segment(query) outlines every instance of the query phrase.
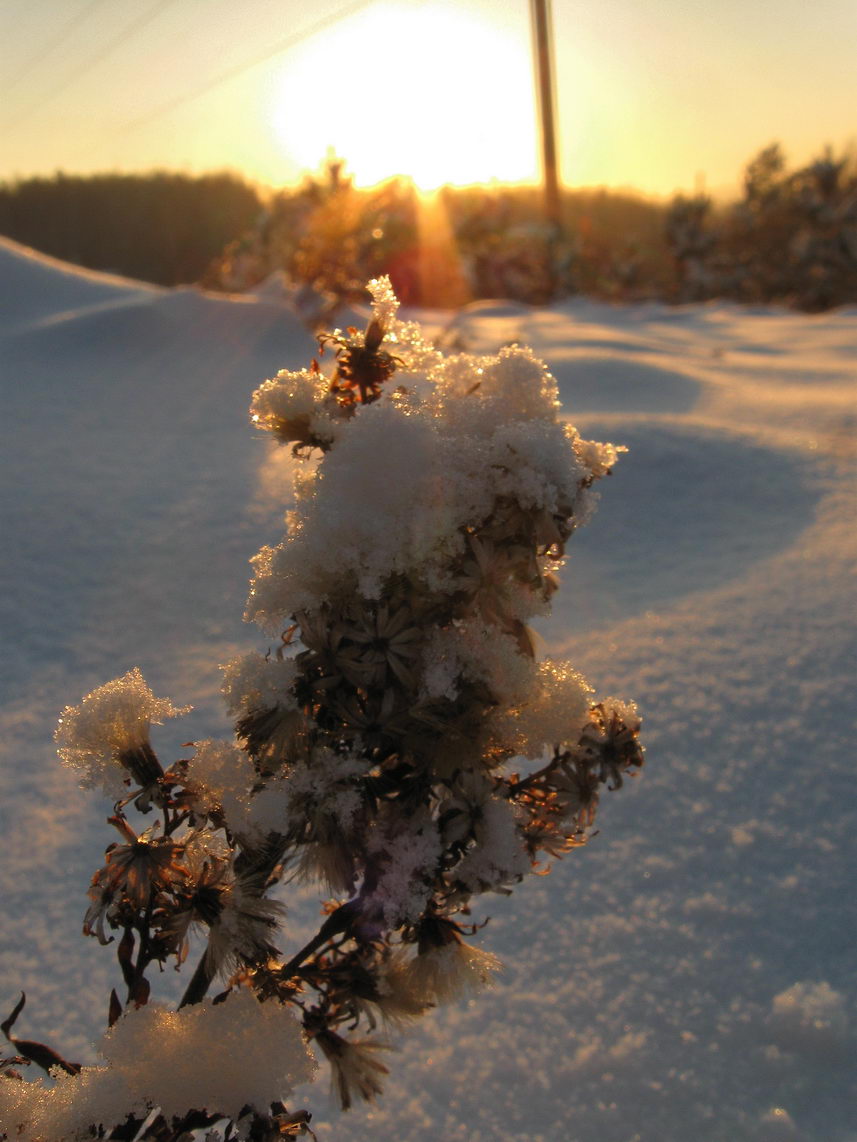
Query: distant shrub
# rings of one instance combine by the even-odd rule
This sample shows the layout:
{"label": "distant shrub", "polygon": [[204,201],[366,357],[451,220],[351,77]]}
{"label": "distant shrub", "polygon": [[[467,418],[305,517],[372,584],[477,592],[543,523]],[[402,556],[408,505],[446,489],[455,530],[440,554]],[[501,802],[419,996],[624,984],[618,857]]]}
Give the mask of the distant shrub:
{"label": "distant shrub", "polygon": [[406,179],[393,179],[369,191],[356,188],[337,159],[318,174],[272,197],[254,229],[232,242],[210,266],[203,280],[209,287],[236,290],[248,288],[276,269],[284,272],[295,285],[308,286],[337,304],[359,298],[366,278],[388,273],[403,303],[450,307],[475,298],[502,297],[540,305],[559,295],[581,292],[623,301],[662,293],[670,280],[670,260],[663,231],[666,206],[630,194],[603,190],[564,191],[561,236],[544,224],[541,193],[536,187],[445,187],[428,204]]}
{"label": "distant shrub", "polygon": [[763,149],[746,167],[742,200],[714,215],[709,200],[676,198],[670,208],[667,229],[675,270],[673,292],[676,300],[686,301],[718,296],[754,303],[779,302],[812,311],[857,301],[857,164],[846,156],[835,160],[830,149],[804,167],[789,173],[780,145],[773,144]]}

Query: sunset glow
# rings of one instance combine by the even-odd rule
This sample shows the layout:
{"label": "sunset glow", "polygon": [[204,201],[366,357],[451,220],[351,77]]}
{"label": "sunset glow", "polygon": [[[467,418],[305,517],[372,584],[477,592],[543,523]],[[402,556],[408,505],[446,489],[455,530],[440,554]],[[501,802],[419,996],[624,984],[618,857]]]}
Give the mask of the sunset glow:
{"label": "sunset glow", "polygon": [[422,189],[496,179],[510,182],[534,179],[538,173],[529,44],[516,41],[487,22],[440,2],[413,6],[396,3],[375,5],[292,55],[272,98],[269,117],[280,148],[300,167],[314,169],[330,149],[345,157],[358,185],[371,185],[394,174],[407,174]]}
{"label": "sunset glow", "polygon": [[[539,176],[530,7],[526,0],[318,0],[311,6],[292,0],[185,0],[94,3],[87,0],[42,0],[36,5],[18,5],[1,42],[6,68],[0,177],[166,169],[198,173],[226,168],[272,186],[294,185],[336,151],[362,186],[403,173],[424,189],[450,183],[532,181]],[[852,0],[818,0],[814,6],[724,1],[718,6],[667,0],[642,8],[630,0],[578,5],[552,4],[560,174],[568,186],[630,187],[659,197],[704,188],[717,196],[738,194],[744,165],[764,146],[778,139],[793,167],[817,157],[828,142],[839,152],[855,145],[857,7]]]}

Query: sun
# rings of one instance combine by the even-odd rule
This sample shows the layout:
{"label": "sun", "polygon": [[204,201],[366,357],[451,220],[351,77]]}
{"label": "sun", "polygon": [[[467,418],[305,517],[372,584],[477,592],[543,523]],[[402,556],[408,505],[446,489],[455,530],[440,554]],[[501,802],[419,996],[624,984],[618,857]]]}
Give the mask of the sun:
{"label": "sun", "polygon": [[344,158],[358,185],[368,186],[394,175],[406,175],[421,189],[494,180],[509,182],[533,180],[537,177],[534,98],[529,44],[516,42],[511,36],[453,4],[434,1],[419,4],[377,3],[289,54],[268,111],[273,134],[286,156],[303,169],[315,169],[330,150]]}

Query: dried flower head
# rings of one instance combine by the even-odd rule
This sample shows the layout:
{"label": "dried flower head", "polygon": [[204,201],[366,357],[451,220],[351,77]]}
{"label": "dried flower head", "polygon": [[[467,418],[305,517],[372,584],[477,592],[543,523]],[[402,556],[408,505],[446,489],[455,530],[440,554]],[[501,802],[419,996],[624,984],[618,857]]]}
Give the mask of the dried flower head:
{"label": "dried flower head", "polygon": [[408,959],[399,958],[391,969],[389,979],[391,988],[428,1005],[448,1003],[481,990],[493,984],[493,978],[501,969],[501,962],[495,955],[465,944],[459,925],[445,917],[427,915],[416,928],[417,954]]}
{"label": "dried flower head", "polygon": [[588,720],[582,730],[578,746],[594,767],[600,781],[608,783],[608,789],[615,790],[623,785],[623,774],[644,764],[644,751],[639,739],[641,721],[635,703],[608,698],[591,707]]}
{"label": "dried flower head", "polygon": [[295,372],[284,370],[262,385],[254,394],[250,410],[252,423],[257,427],[270,432],[281,442],[293,444],[295,450],[317,448],[325,452],[333,445],[340,430],[337,420],[341,414],[336,401],[329,393],[329,384],[318,371],[306,370]]}
{"label": "dried flower head", "polygon": [[364,669],[364,678],[367,683],[383,686],[390,679],[396,680],[404,686],[414,690],[416,679],[413,660],[418,655],[423,634],[415,624],[411,611],[405,604],[393,611],[386,603],[372,604],[366,600],[355,604],[345,625],[345,637],[358,648],[359,661]]}
{"label": "dried flower head", "polygon": [[338,1099],[343,1110],[350,1109],[355,1095],[368,1102],[373,1102],[382,1091],[382,1079],[389,1073],[388,1069],[376,1056],[376,1052],[391,1049],[387,1043],[365,1039],[361,1040],[348,1040],[330,1030],[320,1030],[312,1041],[318,1044],[331,1066],[332,1076],[332,1091]]}
{"label": "dried flower head", "polygon": [[[126,843],[110,845],[105,854],[105,865],[94,875],[89,895],[93,903],[87,913],[84,925],[84,935],[92,934],[92,920],[101,918],[106,907],[112,907],[114,912],[121,903],[132,916],[155,902],[158,893],[170,891],[187,877],[188,869],[180,862],[183,846],[168,838],[157,836],[154,828],[138,836],[123,817],[110,817],[110,821],[123,837]],[[96,932],[101,940],[103,928]]]}
{"label": "dried flower head", "polygon": [[180,963],[187,957],[191,932],[208,936],[206,963],[211,976],[218,974],[227,976],[243,965],[250,965],[278,954],[273,941],[285,912],[284,904],[264,896],[265,880],[254,873],[237,874],[228,849],[221,844],[217,835],[197,833],[186,849],[187,877],[177,895],[176,906],[165,914],[160,924],[167,947]]}
{"label": "dried flower head", "polygon": [[156,783],[163,771],[152,749],[149,737],[151,724],[187,713],[191,707],[176,708],[169,699],[156,698],[136,666],[125,675],[96,689],[86,696],[79,706],[67,706],[61,714],[55,736],[59,755],[65,764],[82,772],[81,785],[86,789],[100,784],[107,795],[116,799],[126,794],[130,783],[143,790]]}
{"label": "dried flower head", "polygon": [[328,343],[336,346],[337,367],[329,389],[344,408],[352,408],[356,401],[365,405],[378,399],[381,394],[381,386],[391,378],[401,360],[380,348],[386,334],[385,325],[377,315],[372,316],[364,334],[350,327],[345,335],[340,330],[320,335],[318,339],[322,352]]}
{"label": "dried flower head", "polygon": [[306,729],[306,719],[298,703],[293,689],[300,670],[294,659],[248,654],[232,661],[224,667],[223,692],[229,712],[236,720],[236,732],[252,757],[272,771],[280,765]]}

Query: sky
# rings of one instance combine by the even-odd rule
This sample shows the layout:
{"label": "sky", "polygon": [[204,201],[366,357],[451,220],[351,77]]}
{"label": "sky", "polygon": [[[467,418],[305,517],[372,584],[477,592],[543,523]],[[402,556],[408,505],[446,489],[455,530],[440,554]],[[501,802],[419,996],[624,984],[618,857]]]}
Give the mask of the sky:
{"label": "sky", "polygon": [[[169,168],[196,172],[228,168],[273,186],[294,183],[333,151],[345,159],[358,184],[368,185],[395,174],[408,174],[424,189],[450,182],[536,180],[539,169],[529,7],[527,0],[296,0],[13,0],[0,0],[0,69],[2,84],[0,180],[41,174]],[[631,187],[660,196],[703,188],[717,194],[736,190],[743,167],[764,145],[779,139],[793,166],[809,161],[829,143],[837,152],[857,142],[857,5],[851,0],[759,0],[749,5],[738,0],[657,0],[642,6],[635,0],[553,0],[561,177],[569,186]]]}

